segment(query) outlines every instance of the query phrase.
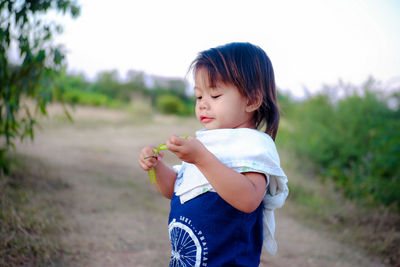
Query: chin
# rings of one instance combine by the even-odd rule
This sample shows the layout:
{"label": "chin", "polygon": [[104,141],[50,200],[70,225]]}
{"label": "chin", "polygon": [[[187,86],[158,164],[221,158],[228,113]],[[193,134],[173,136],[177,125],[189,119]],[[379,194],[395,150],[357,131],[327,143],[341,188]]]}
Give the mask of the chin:
{"label": "chin", "polygon": [[204,128],[208,130],[212,130],[219,129],[219,128],[214,126],[208,125],[204,125]]}

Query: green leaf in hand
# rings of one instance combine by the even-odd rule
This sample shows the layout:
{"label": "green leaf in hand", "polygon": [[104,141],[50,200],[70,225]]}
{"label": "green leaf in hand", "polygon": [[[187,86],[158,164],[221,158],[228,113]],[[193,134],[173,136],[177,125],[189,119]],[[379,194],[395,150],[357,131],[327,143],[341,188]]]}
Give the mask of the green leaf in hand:
{"label": "green leaf in hand", "polygon": [[[155,172],[155,168],[153,166],[148,172],[149,177],[150,181],[152,184],[156,182],[157,182],[157,180]],[[167,144],[161,144],[157,149],[153,149],[154,154],[153,155],[152,157],[156,157],[159,153],[162,150],[166,150],[168,149],[166,145]],[[186,139],[189,137],[187,136],[179,136],[182,138]]]}

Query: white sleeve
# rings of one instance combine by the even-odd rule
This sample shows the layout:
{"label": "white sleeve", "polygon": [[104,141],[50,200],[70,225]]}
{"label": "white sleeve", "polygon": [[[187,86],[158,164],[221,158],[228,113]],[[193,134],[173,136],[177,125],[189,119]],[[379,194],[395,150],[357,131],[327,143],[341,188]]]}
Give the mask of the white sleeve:
{"label": "white sleeve", "polygon": [[180,171],[182,167],[182,165],[175,165],[172,167],[174,171],[178,174]]}

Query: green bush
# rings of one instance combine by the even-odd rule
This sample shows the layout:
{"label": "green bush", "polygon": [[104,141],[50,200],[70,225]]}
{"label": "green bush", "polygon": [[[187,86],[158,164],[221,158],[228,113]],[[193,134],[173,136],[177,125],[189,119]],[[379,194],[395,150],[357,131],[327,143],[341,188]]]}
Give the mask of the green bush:
{"label": "green bush", "polygon": [[90,105],[95,106],[109,106],[111,103],[111,99],[107,96],[105,94],[93,92],[90,92],[77,89],[70,89],[65,92],[64,93],[62,97],[65,102],[72,104]]}
{"label": "green bush", "polygon": [[359,90],[347,91],[346,97],[338,98],[332,95],[332,91],[326,91],[308,99],[297,105],[285,119],[290,122],[285,138],[290,146],[301,156],[306,156],[316,163],[325,178],[331,178],[347,197],[368,203],[379,204],[400,208],[400,161],[400,112],[398,107],[388,108],[388,98],[384,97],[383,90],[371,90],[373,83],[369,81]]}
{"label": "green bush", "polygon": [[163,94],[165,95],[161,95],[157,96],[156,101],[156,108],[161,112],[165,114],[188,115],[189,111],[182,99],[177,96],[169,94]]}

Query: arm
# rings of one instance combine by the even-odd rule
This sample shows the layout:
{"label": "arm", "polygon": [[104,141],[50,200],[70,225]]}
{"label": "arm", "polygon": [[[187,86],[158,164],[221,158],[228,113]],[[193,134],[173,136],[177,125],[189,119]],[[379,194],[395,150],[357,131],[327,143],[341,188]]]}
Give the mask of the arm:
{"label": "arm", "polygon": [[155,153],[152,151],[153,147],[146,147],[142,149],[139,158],[139,165],[144,171],[148,171],[154,167],[156,172],[157,182],[153,184],[159,192],[164,196],[169,199],[171,199],[173,195],[174,190],[174,186],[177,175],[175,171],[165,165],[162,161],[164,155],[161,151],[156,158],[151,158],[143,159],[146,157]]}
{"label": "arm", "polygon": [[263,198],[266,186],[265,176],[259,173],[250,172],[248,173],[239,173],[226,166],[220,161],[210,152],[206,148],[201,142],[194,138],[188,138],[187,140],[173,136],[166,143],[169,150],[178,156],[181,160],[195,164],[222,198],[238,210],[249,213],[255,210],[260,204]]}

